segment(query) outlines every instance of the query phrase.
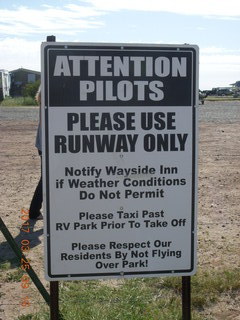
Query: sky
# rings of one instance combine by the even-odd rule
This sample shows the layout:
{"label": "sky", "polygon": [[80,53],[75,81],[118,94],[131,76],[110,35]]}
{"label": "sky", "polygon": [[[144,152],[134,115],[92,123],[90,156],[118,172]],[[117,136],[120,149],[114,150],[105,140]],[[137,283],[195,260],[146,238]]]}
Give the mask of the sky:
{"label": "sky", "polygon": [[240,9],[239,0],[118,0],[37,0],[0,0],[0,69],[5,69],[9,71],[17,69],[21,67],[37,71],[41,71],[40,58],[40,47],[48,35],[55,35],[58,42],[130,43],[153,44],[185,44],[198,45],[200,50],[199,75],[199,88],[204,91],[217,87],[226,87],[240,79]]}

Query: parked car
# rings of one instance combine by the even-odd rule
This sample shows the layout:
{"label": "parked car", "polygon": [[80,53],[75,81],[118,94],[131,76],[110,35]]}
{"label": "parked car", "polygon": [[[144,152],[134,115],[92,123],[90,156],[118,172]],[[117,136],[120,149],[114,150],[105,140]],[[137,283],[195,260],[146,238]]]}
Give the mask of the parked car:
{"label": "parked car", "polygon": [[217,91],[217,95],[220,96],[228,96],[233,94],[233,92],[231,90],[227,89],[220,89]]}

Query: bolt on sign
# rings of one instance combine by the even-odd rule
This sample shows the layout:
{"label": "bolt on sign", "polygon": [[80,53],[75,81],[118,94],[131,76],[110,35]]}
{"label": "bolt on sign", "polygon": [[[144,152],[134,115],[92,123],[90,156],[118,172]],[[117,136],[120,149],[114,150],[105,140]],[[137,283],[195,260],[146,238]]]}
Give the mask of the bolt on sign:
{"label": "bolt on sign", "polygon": [[197,132],[198,78],[198,47],[188,45],[93,44],[45,42],[42,46],[42,99],[44,202],[45,210],[45,245],[46,279],[51,280],[89,279],[113,277],[142,277],[176,275],[192,275],[196,268],[196,186]]}

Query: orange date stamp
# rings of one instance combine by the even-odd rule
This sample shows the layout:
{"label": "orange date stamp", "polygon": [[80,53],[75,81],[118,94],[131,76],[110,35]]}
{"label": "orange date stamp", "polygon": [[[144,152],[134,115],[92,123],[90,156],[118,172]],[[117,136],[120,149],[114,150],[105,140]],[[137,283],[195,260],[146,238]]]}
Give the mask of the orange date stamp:
{"label": "orange date stamp", "polygon": [[[31,284],[30,278],[28,274],[23,274],[21,278],[21,286],[24,291],[24,297],[21,298],[21,302],[20,303],[22,307],[28,307],[31,305],[30,301],[29,296],[25,295],[25,290],[29,288]],[[21,210],[21,219],[23,222],[21,226],[21,231],[25,233],[30,233],[29,212],[28,210],[22,209]],[[21,242],[21,252],[22,252],[25,258],[25,253],[29,253],[30,249],[30,241],[27,239],[23,239]],[[30,260],[22,257],[20,263],[20,268],[25,271],[29,270],[30,268]]]}

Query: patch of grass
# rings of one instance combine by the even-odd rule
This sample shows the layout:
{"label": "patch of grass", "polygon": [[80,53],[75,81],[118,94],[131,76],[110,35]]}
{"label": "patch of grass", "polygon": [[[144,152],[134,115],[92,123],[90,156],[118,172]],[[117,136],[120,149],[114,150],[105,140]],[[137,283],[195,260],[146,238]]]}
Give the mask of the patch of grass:
{"label": "patch of grass", "polygon": [[23,106],[32,106],[37,105],[37,103],[34,98],[30,97],[24,97],[23,100]]}
{"label": "patch of grass", "polygon": [[[155,295],[150,285],[149,287],[144,279],[134,279],[132,280],[128,280],[115,287],[109,286],[108,282],[100,282],[93,281],[74,283],[68,283],[61,293],[61,298],[62,312],[64,315],[64,320],[77,319],[94,319],[113,320],[111,319],[122,320],[150,320],[181,319],[181,307],[179,299],[173,299],[172,294],[165,294],[159,298]],[[71,306],[66,301],[72,301]]]}
{"label": "patch of grass", "polygon": [[15,106],[33,106],[37,105],[37,104],[34,98],[30,97],[19,97],[15,98],[7,97],[7,98],[3,100],[0,104],[2,106],[8,107]]}
{"label": "patch of grass", "polygon": [[197,308],[202,309],[207,306],[211,303],[217,302],[219,298],[222,293],[231,292],[235,291],[240,289],[240,269],[231,270],[220,272],[203,272],[196,276],[192,277],[192,288],[193,286],[192,303],[193,307]]}
{"label": "patch of grass", "polygon": [[[169,277],[167,278],[156,278],[134,279],[114,282],[114,286],[110,281],[83,281],[61,282],[60,289],[60,308],[64,320],[100,320],[164,320],[168,319],[173,320],[178,320],[182,319],[181,293],[181,277]],[[221,294],[226,293],[233,293],[240,289],[240,270],[230,270],[219,272],[207,272],[199,271],[196,275],[191,278],[192,286],[192,320],[203,320],[207,319],[200,313],[210,305],[217,302]],[[49,312],[46,308],[32,318],[33,320],[42,320],[49,319]]]}
{"label": "patch of grass", "polygon": [[[202,309],[212,303],[216,302],[221,294],[227,292],[232,292],[236,290],[240,290],[240,269],[232,270],[218,272],[213,272],[205,271],[207,272],[200,271],[195,275],[191,278],[192,300],[192,307],[198,309]],[[161,287],[169,289],[175,291],[176,294],[181,294],[181,277],[170,277],[168,278],[164,278],[160,286]]]}
{"label": "patch of grass", "polygon": [[240,99],[239,97],[237,98],[232,97],[234,96],[209,96],[203,100],[208,101],[239,101]]}

